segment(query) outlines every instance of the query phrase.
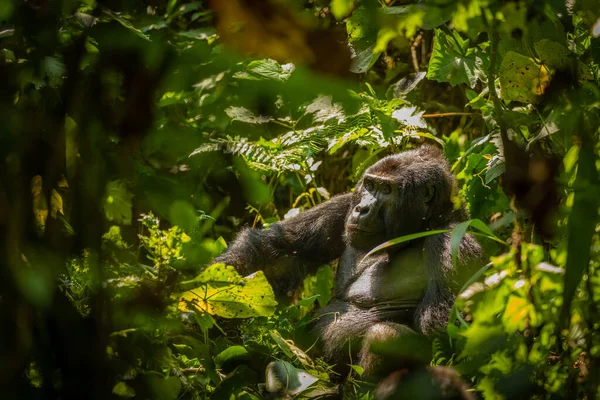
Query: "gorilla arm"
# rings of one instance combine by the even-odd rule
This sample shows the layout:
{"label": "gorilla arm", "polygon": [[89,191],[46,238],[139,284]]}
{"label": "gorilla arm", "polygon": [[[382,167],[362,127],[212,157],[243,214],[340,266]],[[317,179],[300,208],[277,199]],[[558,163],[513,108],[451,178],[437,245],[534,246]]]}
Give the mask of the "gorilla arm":
{"label": "gorilla arm", "polygon": [[345,221],[351,202],[352,192],[334,197],[327,201],[292,218],[273,224],[268,229],[256,230],[247,228],[241,231],[223,254],[217,257],[214,261],[234,266],[241,274],[246,275],[259,270],[263,270],[276,291],[282,293],[295,289],[307,273],[313,271],[321,265],[340,257],[345,247],[343,236]]}

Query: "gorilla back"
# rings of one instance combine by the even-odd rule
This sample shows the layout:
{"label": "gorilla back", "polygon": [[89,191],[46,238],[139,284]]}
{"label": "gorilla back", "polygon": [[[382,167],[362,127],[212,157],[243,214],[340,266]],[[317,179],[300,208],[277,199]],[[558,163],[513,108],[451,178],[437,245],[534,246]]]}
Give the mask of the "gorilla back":
{"label": "gorilla back", "polygon": [[354,192],[338,196],[312,209],[262,230],[245,229],[237,237],[226,252],[214,260],[235,266],[244,275],[262,268],[276,291],[284,293],[296,287],[304,276],[321,265],[339,258],[334,300],[318,314],[315,330],[322,340],[325,355],[331,362],[339,362],[349,354],[348,345],[367,374],[379,372],[383,360],[369,351],[372,343],[419,332],[429,336],[444,330],[456,293],[463,280],[481,260],[481,248],[471,236],[465,235],[459,248],[457,267],[452,262],[449,232],[406,242],[366,256],[378,244],[400,236],[436,229],[450,229],[457,223],[468,219],[468,214],[463,208],[455,209],[452,200],[454,181],[446,160],[436,148],[424,146],[417,149],[386,157],[369,168],[357,184]]}

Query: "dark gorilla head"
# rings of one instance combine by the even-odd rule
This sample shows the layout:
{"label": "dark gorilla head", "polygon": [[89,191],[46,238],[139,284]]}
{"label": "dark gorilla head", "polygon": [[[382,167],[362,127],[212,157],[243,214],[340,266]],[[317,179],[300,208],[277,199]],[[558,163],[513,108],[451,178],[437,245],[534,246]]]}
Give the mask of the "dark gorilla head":
{"label": "dark gorilla head", "polygon": [[438,149],[430,146],[424,146],[417,149],[386,157],[367,169],[356,187],[351,207],[346,220],[346,241],[351,247],[368,250],[385,241],[401,236],[436,228],[442,226],[450,220],[453,214],[453,206],[451,198],[454,181],[446,160]]}

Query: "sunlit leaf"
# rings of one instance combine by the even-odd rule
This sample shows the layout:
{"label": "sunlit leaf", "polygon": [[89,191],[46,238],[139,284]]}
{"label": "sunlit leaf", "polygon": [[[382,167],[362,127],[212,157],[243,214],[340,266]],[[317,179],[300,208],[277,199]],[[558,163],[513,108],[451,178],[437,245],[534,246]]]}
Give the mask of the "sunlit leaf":
{"label": "sunlit leaf", "polygon": [[256,79],[269,79],[277,81],[284,82],[289,79],[295,68],[293,64],[289,63],[281,65],[277,61],[270,59],[260,60],[250,62],[247,66],[244,74],[239,73],[233,76],[237,78]]}
{"label": "sunlit leaf", "polygon": [[225,112],[233,121],[237,120],[243,122],[253,124],[263,124],[269,122],[271,118],[267,116],[256,116],[249,110],[243,107],[230,107],[225,110]]}
{"label": "sunlit leaf", "polygon": [[392,117],[397,120],[404,125],[408,126],[412,126],[422,128],[427,128],[427,124],[422,117],[425,111],[417,111],[417,106],[413,107],[404,107],[400,109],[396,110],[392,113]]}
{"label": "sunlit leaf", "polygon": [[533,59],[509,50],[504,56],[499,70],[500,82],[502,90],[502,98],[507,101],[512,100],[528,103],[536,103],[540,101],[540,96],[544,94],[551,80],[552,73],[547,66],[538,63]]}
{"label": "sunlit leaf", "polygon": [[440,82],[447,82],[454,86],[463,83],[467,83],[472,89],[485,73],[485,59],[480,49],[469,47],[469,40],[463,40],[455,31],[451,36],[440,29],[436,29],[433,52],[429,63],[429,67],[426,78]]}
{"label": "sunlit leaf", "polygon": [[347,16],[352,10],[354,6],[354,0],[331,0],[331,11],[334,16],[339,20]]}
{"label": "sunlit leaf", "polygon": [[241,277],[232,266],[227,266],[223,264],[213,264],[193,280],[181,283],[184,287],[194,287],[194,288],[178,295],[180,311],[189,311],[196,310],[227,318],[245,318],[255,316],[270,316],[275,310],[276,303],[273,291],[261,270],[245,278]]}
{"label": "sunlit leaf", "polygon": [[507,332],[512,333],[523,330],[528,326],[537,326],[538,322],[535,308],[529,301],[522,297],[514,295],[511,295],[508,300],[505,311],[502,318],[503,323]]}

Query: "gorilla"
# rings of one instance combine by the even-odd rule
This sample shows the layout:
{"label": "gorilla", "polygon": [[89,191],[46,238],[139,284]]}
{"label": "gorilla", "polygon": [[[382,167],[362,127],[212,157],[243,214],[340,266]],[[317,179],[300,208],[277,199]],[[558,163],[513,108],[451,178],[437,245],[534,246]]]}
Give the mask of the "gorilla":
{"label": "gorilla", "polygon": [[318,206],[261,230],[243,229],[224,253],[214,260],[234,266],[241,274],[247,275],[257,270],[263,270],[276,292],[290,294],[308,273],[313,272],[320,266],[338,259],[334,299],[316,315],[314,330],[321,340],[325,357],[329,362],[342,363],[350,354],[354,363],[364,368],[365,374],[381,373],[383,357],[371,351],[371,344],[418,333],[431,337],[445,330],[454,300],[461,283],[482,260],[481,248],[472,236],[465,235],[460,243],[456,267],[452,263],[450,233],[438,234],[412,240],[369,254],[372,249],[383,242],[405,235],[431,230],[448,229],[469,218],[466,209],[455,206],[452,199],[455,182],[446,160],[436,147],[424,146],[385,157],[366,170],[353,192],[336,196]]}

